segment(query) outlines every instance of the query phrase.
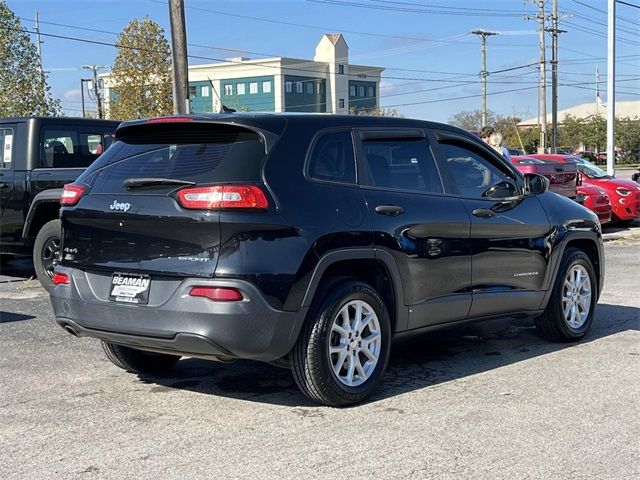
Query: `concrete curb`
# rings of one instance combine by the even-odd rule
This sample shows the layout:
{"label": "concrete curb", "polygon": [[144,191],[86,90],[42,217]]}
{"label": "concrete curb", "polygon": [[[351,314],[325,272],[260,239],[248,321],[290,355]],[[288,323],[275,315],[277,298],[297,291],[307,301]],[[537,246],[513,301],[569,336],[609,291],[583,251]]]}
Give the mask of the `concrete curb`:
{"label": "concrete curb", "polygon": [[607,242],[619,240],[629,240],[633,239],[640,238],[640,227],[632,227],[631,229],[614,232],[607,233],[606,230],[603,234],[603,241]]}

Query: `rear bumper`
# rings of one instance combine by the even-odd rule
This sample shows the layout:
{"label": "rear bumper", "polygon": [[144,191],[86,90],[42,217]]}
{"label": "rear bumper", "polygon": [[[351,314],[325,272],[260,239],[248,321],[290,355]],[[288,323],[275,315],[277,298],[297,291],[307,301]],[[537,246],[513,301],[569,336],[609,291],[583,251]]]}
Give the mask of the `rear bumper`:
{"label": "rear bumper", "polygon": [[[95,294],[103,289],[99,286],[111,275],[90,273],[66,267],[58,267],[56,271],[71,275],[71,284],[54,286],[51,290],[51,299],[57,323],[64,328],[69,326],[77,335],[91,337],[131,347],[187,356],[206,357],[227,357],[271,361],[287,355],[294,345],[306,314],[306,307],[294,313],[276,310],[270,306],[256,287],[245,281],[186,278],[182,280],[169,281],[152,279],[149,305],[128,305],[109,301],[105,294]],[[188,293],[192,286],[213,286],[238,288],[243,294],[244,300],[236,302],[214,302],[204,298],[190,297]]]}

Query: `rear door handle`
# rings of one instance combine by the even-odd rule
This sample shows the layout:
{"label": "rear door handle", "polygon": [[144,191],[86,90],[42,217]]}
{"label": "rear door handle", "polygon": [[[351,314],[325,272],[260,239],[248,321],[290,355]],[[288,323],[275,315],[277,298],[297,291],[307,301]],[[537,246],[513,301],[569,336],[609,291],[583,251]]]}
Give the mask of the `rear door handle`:
{"label": "rear door handle", "polygon": [[394,205],[380,205],[376,207],[375,208],[375,212],[380,214],[392,216],[396,216],[403,213],[405,211],[402,207]]}
{"label": "rear door handle", "polygon": [[480,208],[478,208],[474,210],[473,209],[472,214],[475,216],[483,218],[489,218],[495,215],[495,214],[492,210],[488,209]]}

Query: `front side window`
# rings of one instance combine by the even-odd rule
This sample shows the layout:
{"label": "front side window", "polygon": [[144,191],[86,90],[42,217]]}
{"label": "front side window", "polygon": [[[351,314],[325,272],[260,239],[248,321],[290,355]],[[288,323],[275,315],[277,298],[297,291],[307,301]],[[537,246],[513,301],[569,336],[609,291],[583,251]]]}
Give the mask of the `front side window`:
{"label": "front side window", "polygon": [[0,168],[2,169],[11,168],[13,146],[13,142],[14,134],[13,129],[9,128],[0,129],[0,147],[1,151],[0,156]]}
{"label": "front side window", "polygon": [[41,143],[40,166],[51,168],[74,168],[87,167],[103,153],[113,141],[113,132],[80,131],[56,126],[45,127],[41,131]]}
{"label": "front side window", "polygon": [[504,198],[518,195],[518,191],[515,180],[506,167],[500,168],[488,155],[483,153],[471,145],[463,142],[448,140],[442,140],[439,145],[440,152],[455,188],[460,195],[481,198]]}
{"label": "front side window", "polygon": [[256,82],[250,82],[249,85],[249,93],[252,94],[257,94],[258,92],[258,83]]}
{"label": "front side window", "polygon": [[354,153],[351,132],[336,132],[323,135],[315,144],[309,163],[309,175],[313,178],[319,180],[353,184],[356,180],[356,170]]}
{"label": "front side window", "polygon": [[236,85],[238,95],[244,95],[246,92],[246,87],[244,83],[240,83]]}
{"label": "front side window", "polygon": [[411,139],[397,138],[381,139],[363,140],[362,147],[369,173],[368,185],[378,187],[423,192],[442,193],[443,189],[439,173],[432,153],[426,139],[422,138]]}

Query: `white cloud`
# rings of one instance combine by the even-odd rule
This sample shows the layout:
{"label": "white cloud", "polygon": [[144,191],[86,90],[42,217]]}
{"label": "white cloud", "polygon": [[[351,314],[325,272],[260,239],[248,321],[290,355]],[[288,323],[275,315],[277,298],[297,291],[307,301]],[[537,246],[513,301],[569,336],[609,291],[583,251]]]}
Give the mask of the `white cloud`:
{"label": "white cloud", "polygon": [[63,96],[63,100],[72,101],[80,101],[81,99],[81,93],[80,89],[72,89],[64,92]]}

